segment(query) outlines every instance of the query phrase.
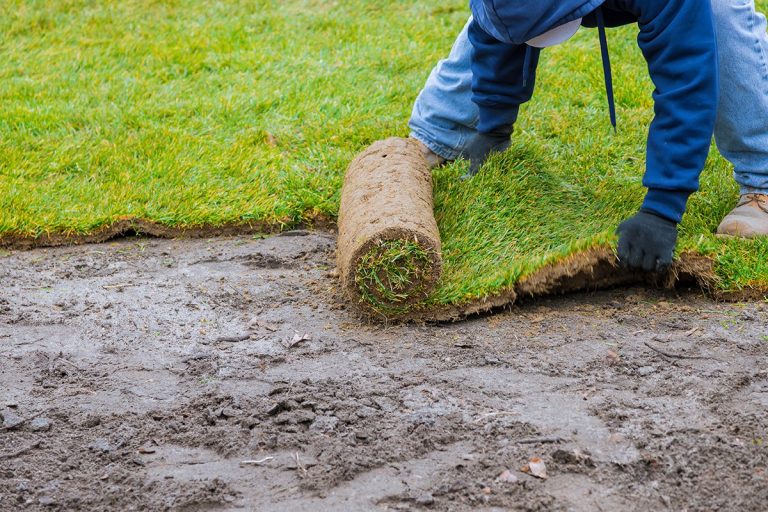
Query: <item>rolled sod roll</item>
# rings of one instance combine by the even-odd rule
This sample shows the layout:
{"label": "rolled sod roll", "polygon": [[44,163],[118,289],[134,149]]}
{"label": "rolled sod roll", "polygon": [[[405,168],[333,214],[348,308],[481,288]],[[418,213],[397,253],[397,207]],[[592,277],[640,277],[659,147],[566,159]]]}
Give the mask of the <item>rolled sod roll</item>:
{"label": "rolled sod roll", "polygon": [[433,210],[432,174],[418,144],[414,139],[391,138],[376,142],[356,157],[347,170],[342,191],[338,224],[337,261],[343,288],[351,300],[366,309],[385,314],[401,313],[428,297],[440,277],[442,266],[440,237]]}

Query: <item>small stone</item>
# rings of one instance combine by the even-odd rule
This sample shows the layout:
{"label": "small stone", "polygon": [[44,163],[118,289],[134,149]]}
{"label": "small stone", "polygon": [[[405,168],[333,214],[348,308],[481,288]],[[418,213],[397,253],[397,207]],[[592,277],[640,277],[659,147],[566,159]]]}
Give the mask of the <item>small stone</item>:
{"label": "small stone", "polygon": [[1,414],[3,422],[3,427],[7,430],[11,430],[16,428],[26,421],[20,416],[14,412],[6,408]]}
{"label": "small stone", "polygon": [[420,495],[415,499],[415,503],[418,505],[423,506],[429,506],[433,504],[434,504],[434,497],[429,493],[425,493]]}
{"label": "small stone", "polygon": [[638,376],[639,375],[645,377],[652,374],[656,372],[656,368],[653,366],[644,366],[637,369]]}
{"label": "small stone", "polygon": [[368,418],[376,415],[379,411],[373,407],[363,406],[355,411],[356,416],[359,418]]}
{"label": "small stone", "polygon": [[509,470],[504,470],[497,478],[497,480],[504,483],[517,483],[519,480],[517,476]]}
{"label": "small stone", "polygon": [[751,311],[746,310],[741,313],[740,318],[745,321],[754,321],[758,319],[756,314],[755,313]]}
{"label": "small stone", "polygon": [[545,462],[539,457],[532,457],[529,462],[522,470],[522,471],[531,475],[538,478],[545,480],[549,478],[547,473],[546,466]]}
{"label": "small stone", "polygon": [[52,506],[56,504],[56,502],[53,497],[46,495],[45,496],[41,496],[38,500],[39,504],[43,506]]}
{"label": "small stone", "polygon": [[317,416],[308,428],[312,431],[327,432],[335,430],[339,422],[338,418],[334,416]]}
{"label": "small stone", "polygon": [[33,419],[30,423],[30,430],[34,432],[45,432],[51,429],[52,423],[48,418],[43,417],[39,417]]}
{"label": "small stone", "polygon": [[114,450],[113,448],[107,439],[99,438],[89,445],[88,447],[90,450],[103,452],[104,453],[108,453]]}

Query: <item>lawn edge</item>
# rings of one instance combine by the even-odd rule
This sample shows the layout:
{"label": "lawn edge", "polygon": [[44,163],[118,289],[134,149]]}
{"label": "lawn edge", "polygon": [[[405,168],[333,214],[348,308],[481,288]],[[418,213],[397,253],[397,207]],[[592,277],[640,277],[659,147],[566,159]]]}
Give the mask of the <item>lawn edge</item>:
{"label": "lawn edge", "polygon": [[[513,305],[521,299],[641,284],[670,289],[681,283],[695,284],[713,299],[731,302],[762,300],[768,298],[768,287],[758,286],[734,290],[717,290],[718,279],[714,271],[715,259],[690,250],[682,253],[669,272],[662,277],[624,270],[617,266],[615,252],[611,246],[600,246],[574,253],[557,262],[549,264],[525,276],[512,286],[485,297],[459,304],[426,306],[394,317],[388,317],[363,308],[349,301],[350,313],[366,321],[404,323],[428,323],[455,322]],[[125,218],[87,234],[50,233],[36,237],[14,234],[0,235],[0,248],[14,250],[29,250],[39,248],[101,243],[134,233],[160,238],[209,238],[255,234],[268,234],[275,235],[288,230],[305,229],[336,233],[336,222],[329,217],[319,215],[301,222],[272,222],[266,221],[226,224],[219,226],[185,227],[176,228],[143,219]]]}
{"label": "lawn edge", "polygon": [[335,221],[323,215],[317,215],[299,222],[293,220],[273,221],[259,221],[239,223],[229,223],[216,226],[201,226],[173,227],[157,222],[139,218],[124,218],[85,234],[77,234],[57,232],[46,233],[36,236],[14,233],[0,234],[0,248],[8,250],[28,250],[40,248],[79,245],[94,243],[102,243],[132,234],[137,234],[166,239],[183,238],[212,238],[216,237],[261,234],[271,235],[294,229],[310,229],[335,232],[336,226]]}

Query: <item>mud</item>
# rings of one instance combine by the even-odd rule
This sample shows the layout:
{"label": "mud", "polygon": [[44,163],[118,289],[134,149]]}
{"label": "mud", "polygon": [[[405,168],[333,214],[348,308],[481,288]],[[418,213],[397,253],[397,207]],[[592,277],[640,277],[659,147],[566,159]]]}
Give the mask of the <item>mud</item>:
{"label": "mud", "polygon": [[[390,138],[373,144],[359,155],[350,165],[345,175],[339,211],[337,259],[342,285],[352,304],[359,305],[362,311],[373,303],[386,307],[398,307],[415,304],[427,298],[439,280],[442,266],[440,234],[434,215],[432,174],[416,139]],[[426,254],[422,260],[403,259],[404,270],[414,272],[416,276],[405,282],[390,283],[388,271],[378,271],[374,282],[358,282],[358,270],[364,257],[371,252],[378,254],[385,250],[387,241],[400,241],[415,242]],[[373,300],[362,300],[361,285]],[[383,287],[389,294],[379,291]],[[368,311],[378,317],[376,311]]]}
{"label": "mud", "polygon": [[[716,303],[698,291],[631,288],[536,299],[455,325],[363,325],[341,300],[334,276],[333,236],[303,232],[296,236],[175,241],[138,238],[98,245],[0,253],[0,510],[556,510],[764,510],[768,499],[768,305],[764,302]],[[544,460],[549,479],[539,479],[521,470],[533,456]]]}

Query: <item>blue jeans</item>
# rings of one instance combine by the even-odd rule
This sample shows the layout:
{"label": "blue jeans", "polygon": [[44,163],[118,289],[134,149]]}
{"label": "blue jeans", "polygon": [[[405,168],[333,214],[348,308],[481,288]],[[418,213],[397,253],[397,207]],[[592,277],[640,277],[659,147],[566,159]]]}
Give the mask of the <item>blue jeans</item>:
{"label": "blue jeans", "polygon": [[[715,131],[715,140],[722,155],[734,165],[736,179],[743,193],[768,193],[768,36],[766,32],[766,18],[755,10],[754,0],[711,0],[715,19],[720,67],[720,100]],[[423,143],[436,154],[449,160],[457,159],[476,135],[475,127],[478,121],[478,109],[471,99],[471,46],[467,34],[468,23],[456,40],[448,58],[439,62],[432,72],[415,103],[410,121],[411,135]]]}

